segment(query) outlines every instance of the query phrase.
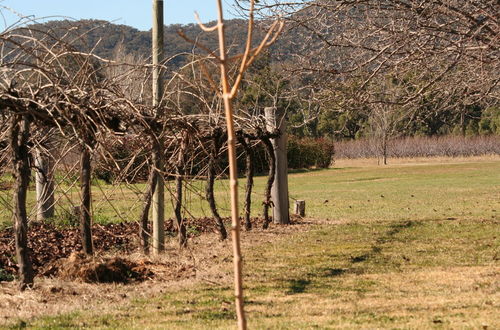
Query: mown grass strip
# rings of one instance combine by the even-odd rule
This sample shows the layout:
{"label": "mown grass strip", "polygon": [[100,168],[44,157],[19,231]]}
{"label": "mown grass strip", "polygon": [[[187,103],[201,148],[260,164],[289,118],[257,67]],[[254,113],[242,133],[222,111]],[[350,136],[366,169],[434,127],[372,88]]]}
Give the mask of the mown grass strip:
{"label": "mown grass strip", "polygon": [[[307,232],[299,233],[275,243],[267,243],[249,251],[245,258],[247,306],[251,328],[320,328],[393,327],[428,328],[437,325],[447,325],[451,327],[497,325],[495,300],[498,296],[498,240],[496,236],[498,222],[463,220],[457,221],[434,220],[428,221],[387,223],[321,225]],[[28,325],[38,328],[53,326],[60,327],[149,328],[232,328],[235,318],[230,285],[215,286],[200,283],[187,290],[172,290],[166,294],[147,300],[139,300],[105,315],[88,311],[75,314],[43,318]]]}

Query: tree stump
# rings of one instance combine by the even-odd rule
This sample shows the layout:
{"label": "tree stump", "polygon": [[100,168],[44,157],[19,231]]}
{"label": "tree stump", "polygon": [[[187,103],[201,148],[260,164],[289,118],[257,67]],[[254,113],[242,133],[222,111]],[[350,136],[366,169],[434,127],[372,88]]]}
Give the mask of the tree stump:
{"label": "tree stump", "polygon": [[297,215],[298,215],[302,217],[305,217],[305,200],[297,200],[295,201],[294,214]]}

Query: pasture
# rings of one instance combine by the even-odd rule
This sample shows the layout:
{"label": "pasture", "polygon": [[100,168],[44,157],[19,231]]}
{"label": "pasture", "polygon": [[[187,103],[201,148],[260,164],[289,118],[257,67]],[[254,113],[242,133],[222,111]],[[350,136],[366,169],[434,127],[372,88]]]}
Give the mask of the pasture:
{"label": "pasture", "polygon": [[[244,277],[246,308],[250,328],[294,329],[353,328],[499,328],[498,303],[500,296],[499,265],[500,159],[495,157],[479,159],[401,162],[386,167],[360,161],[338,162],[333,169],[290,173],[290,199],[305,199],[307,218],[287,227],[272,226],[267,232],[259,228],[243,233]],[[52,328],[76,327],[117,328],[165,328],[174,329],[231,328],[235,326],[233,299],[231,249],[228,242],[218,242],[214,233],[193,238],[190,242],[188,251],[178,251],[173,239],[161,262],[175,260],[195,267],[194,275],[164,281],[156,279],[138,284],[118,285],[63,283],[55,279],[38,280],[35,290],[18,294],[12,283],[2,283],[0,291],[0,319],[7,327]],[[101,184],[102,192],[111,189],[119,192],[113,199],[126,206],[130,215],[134,214],[130,206],[135,194],[126,189],[117,190]],[[208,215],[208,207],[195,196],[202,186],[194,183],[190,211],[195,216]],[[265,177],[258,177],[254,191],[254,215],[258,216]],[[218,187],[218,201],[223,214],[227,215],[227,185],[223,180]],[[95,204],[105,221],[118,221],[107,208],[97,194]],[[122,200],[118,194],[129,195],[131,200]]]}

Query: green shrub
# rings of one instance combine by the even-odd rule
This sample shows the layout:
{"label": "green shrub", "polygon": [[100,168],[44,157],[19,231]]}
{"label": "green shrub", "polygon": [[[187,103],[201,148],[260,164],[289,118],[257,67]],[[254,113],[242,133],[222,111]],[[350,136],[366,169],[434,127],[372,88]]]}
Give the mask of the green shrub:
{"label": "green shrub", "polygon": [[62,209],[58,212],[52,217],[45,220],[46,222],[55,226],[64,228],[71,227],[75,227],[79,226],[79,222],[78,207],[71,207],[68,209]]}
{"label": "green shrub", "polygon": [[500,107],[490,107],[483,111],[479,125],[479,133],[482,135],[486,135],[493,134],[500,135]]}
{"label": "green shrub", "polygon": [[[328,139],[322,138],[298,138],[293,136],[289,136],[287,148],[288,168],[293,169],[320,168],[328,168],[332,162],[334,154],[334,143]],[[269,168],[267,156],[263,146],[260,142],[253,148],[254,158],[254,170],[256,174],[267,174]],[[241,175],[243,175],[245,171],[245,160],[241,150],[240,153],[242,156],[238,158],[238,169]],[[221,164],[227,164],[227,158],[223,154],[222,157]]]}
{"label": "green shrub", "polygon": [[5,282],[9,281],[13,281],[14,280],[14,276],[6,271],[4,269],[0,268],[0,282],[5,281]]}
{"label": "green shrub", "polygon": [[305,138],[299,139],[291,137],[288,142],[287,154],[288,160],[288,167],[292,169],[313,168],[325,168],[329,167],[333,159],[334,153],[334,143],[324,138]]}

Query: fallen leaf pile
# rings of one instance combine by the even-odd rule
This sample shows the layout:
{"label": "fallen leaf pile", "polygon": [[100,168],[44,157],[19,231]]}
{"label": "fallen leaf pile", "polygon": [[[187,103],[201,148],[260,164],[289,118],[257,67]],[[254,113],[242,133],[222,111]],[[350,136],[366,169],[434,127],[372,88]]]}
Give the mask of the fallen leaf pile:
{"label": "fallen leaf pile", "polygon": [[86,256],[82,253],[72,253],[69,258],[63,259],[57,262],[58,274],[61,278],[68,280],[77,280],[89,283],[128,283],[132,281],[143,281],[153,276],[153,272],[146,266],[144,262],[136,262],[119,257],[101,258],[94,258]]}
{"label": "fallen leaf pile", "polygon": [[[73,253],[82,251],[80,231],[77,227],[59,227],[48,223],[38,222],[31,222],[29,226],[28,237],[29,246],[35,274],[45,276],[56,276],[59,269],[58,260],[69,257]],[[136,222],[122,222],[124,223],[108,224],[104,225],[94,224],[92,228],[94,250],[98,254],[109,251],[119,251],[126,255],[138,249],[139,245],[138,233],[139,227]],[[0,232],[0,272],[9,275],[17,275],[17,269],[13,228],[8,228]],[[188,236],[192,237],[205,233],[217,231],[215,222],[212,218],[205,217],[194,219],[185,219]],[[176,223],[173,219],[165,220],[166,233],[176,233]],[[255,217],[252,221],[257,226],[263,222]],[[230,222],[229,218],[224,221]]]}
{"label": "fallen leaf pile", "polygon": [[[53,262],[62,258],[66,258],[73,252],[77,252],[82,250],[79,228],[61,228],[47,223],[35,222],[31,222],[29,227],[28,236],[29,246],[35,274],[48,275],[53,275],[51,268]],[[93,226],[93,244],[96,252],[103,252],[113,250],[118,250],[126,252],[130,252],[138,248],[137,239],[138,225],[133,222],[129,223],[124,223]],[[15,255],[15,245],[13,229],[8,228],[0,232],[0,270],[6,273],[12,274],[16,274],[17,270]]]}

